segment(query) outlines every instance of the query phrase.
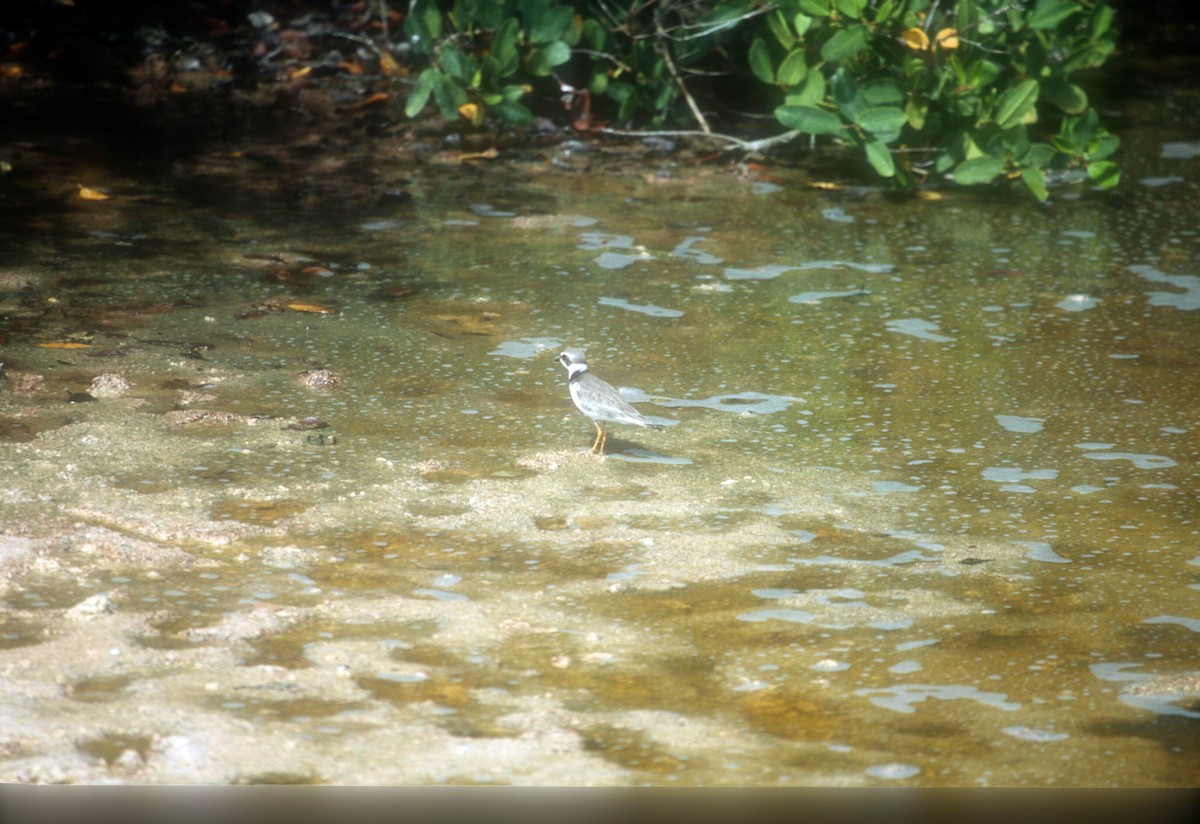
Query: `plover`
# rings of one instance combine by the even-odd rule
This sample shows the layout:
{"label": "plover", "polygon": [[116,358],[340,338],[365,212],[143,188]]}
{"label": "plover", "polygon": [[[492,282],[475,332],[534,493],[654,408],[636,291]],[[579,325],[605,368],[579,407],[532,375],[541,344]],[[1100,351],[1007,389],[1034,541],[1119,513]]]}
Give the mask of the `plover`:
{"label": "plover", "polygon": [[576,348],[564,350],[557,360],[568,370],[568,386],[573,401],[578,409],[592,420],[597,429],[597,435],[590,452],[603,454],[607,433],[600,424],[600,420],[629,424],[661,430],[663,426],[652,422],[629,404],[613,386],[589,372],[584,351]]}

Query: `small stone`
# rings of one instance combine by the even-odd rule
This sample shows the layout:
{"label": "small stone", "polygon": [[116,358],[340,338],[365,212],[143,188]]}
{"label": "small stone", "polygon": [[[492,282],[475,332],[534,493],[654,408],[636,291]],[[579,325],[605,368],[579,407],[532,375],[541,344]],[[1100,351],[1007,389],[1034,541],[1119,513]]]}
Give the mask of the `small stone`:
{"label": "small stone", "polygon": [[66,611],[66,618],[75,621],[86,621],[104,615],[113,613],[116,609],[116,605],[110,596],[106,593],[99,593],[83,600]]}
{"label": "small stone", "polygon": [[115,374],[102,374],[93,379],[89,388],[89,394],[96,398],[109,398],[118,397],[126,393],[132,388],[132,384],[125,377]]}
{"label": "small stone", "polygon": [[343,379],[327,369],[313,369],[297,373],[294,377],[302,386],[312,389],[331,389],[339,387],[344,383]]}

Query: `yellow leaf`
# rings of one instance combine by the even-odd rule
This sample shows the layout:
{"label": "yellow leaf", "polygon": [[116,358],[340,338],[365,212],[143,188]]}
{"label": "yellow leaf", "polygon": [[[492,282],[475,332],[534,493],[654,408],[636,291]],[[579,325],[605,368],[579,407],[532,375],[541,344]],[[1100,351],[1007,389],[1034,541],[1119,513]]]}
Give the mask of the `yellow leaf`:
{"label": "yellow leaf", "polygon": [[308,65],[291,71],[289,75],[289,79],[294,80],[305,77],[312,72],[312,66]]}
{"label": "yellow leaf", "polygon": [[79,191],[79,196],[84,199],[89,200],[96,200],[100,201],[109,199],[110,195],[101,191],[88,187],[82,184],[77,184]]}
{"label": "yellow leaf", "polygon": [[41,348],[58,349],[79,349],[90,348],[90,344],[75,342],[58,341],[59,342],[40,343],[36,345]]}
{"label": "yellow leaf", "polygon": [[942,49],[950,50],[958,48],[959,42],[956,29],[952,28],[943,28],[936,33],[935,40]]}
{"label": "yellow leaf", "polygon": [[358,110],[387,101],[391,96],[385,92],[376,92],[368,97],[348,107],[352,110]]}
{"label": "yellow leaf", "polygon": [[482,152],[464,154],[459,156],[458,161],[462,162],[470,160],[485,159],[496,159],[499,155],[499,151],[494,147],[490,147]]}
{"label": "yellow leaf", "polygon": [[928,37],[924,31],[916,26],[903,32],[901,36],[906,45],[911,49],[916,50],[927,50],[929,47],[929,41]]}
{"label": "yellow leaf", "polygon": [[486,108],[474,102],[468,102],[458,107],[458,112],[462,118],[468,121],[474,126],[479,126],[483,124]]}
{"label": "yellow leaf", "polygon": [[319,305],[302,303],[288,303],[287,308],[294,311],[321,314],[336,314],[336,310],[331,308]]}
{"label": "yellow leaf", "polygon": [[381,71],[385,76],[390,77],[396,76],[402,74],[402,70],[400,66],[393,56],[387,50],[381,50],[379,54],[379,66]]}

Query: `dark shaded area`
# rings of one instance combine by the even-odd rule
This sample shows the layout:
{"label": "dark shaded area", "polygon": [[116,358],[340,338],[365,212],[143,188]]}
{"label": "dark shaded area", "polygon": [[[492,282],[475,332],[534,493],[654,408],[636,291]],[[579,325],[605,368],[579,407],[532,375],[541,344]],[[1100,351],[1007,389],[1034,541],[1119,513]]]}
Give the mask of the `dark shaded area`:
{"label": "dark shaded area", "polygon": [[[376,67],[369,62],[370,50],[339,34],[361,37],[371,19],[341,3],[285,2],[269,4],[271,15],[250,17],[250,0],[139,0],[129,3],[116,0],[78,0],[73,8],[51,0],[10,0],[0,7],[0,59],[7,67],[0,79],[0,116],[6,141],[34,136],[84,137],[117,163],[135,162],[141,167],[185,154],[204,140],[249,129],[260,129],[331,112],[314,99],[306,108],[295,73],[308,66],[303,78],[349,73],[337,65],[357,67],[365,78],[352,91],[363,91]],[[328,67],[312,66],[315,57]]]}
{"label": "dark shaded area", "polygon": [[78,0],[73,7],[53,0],[6,0],[0,4],[0,252],[11,266],[31,254],[30,235],[52,238],[56,227],[81,213],[80,186],[98,187],[104,196],[124,193],[103,191],[104,182],[119,179],[153,180],[163,209],[183,201],[202,210],[182,219],[204,223],[196,228],[215,239],[228,236],[227,218],[249,216],[269,222],[287,218],[287,208],[330,213],[386,198],[396,182],[378,170],[363,138],[393,131],[405,142],[415,126],[396,116],[407,78],[382,76],[371,43],[378,20],[363,3],[315,2],[251,3],[247,0]]}
{"label": "dark shaded area", "polygon": [[[438,118],[410,120],[401,112],[412,81],[402,31],[406,3],[392,0],[387,21],[380,19],[380,3],[363,0],[83,0],[5,0],[0,3],[0,252],[20,252],[11,242],[41,216],[43,231],[75,204],[80,167],[154,180],[166,192],[181,192],[189,203],[213,207],[213,236],[222,237],[221,214],[236,211],[271,220],[253,201],[310,211],[356,208],[401,193],[397,181],[379,173],[379,156],[371,156],[365,138],[391,137],[387,158],[415,164],[423,152],[453,147],[467,153],[501,145],[508,151],[568,138],[570,115],[552,93],[540,89],[530,100],[546,118],[532,130],[499,134]],[[1175,0],[1154,4],[1153,15],[1131,0],[1115,0],[1123,37],[1117,58],[1085,80],[1095,102],[1141,93],[1152,81],[1185,82],[1196,66],[1192,52],[1197,33],[1190,2]],[[377,44],[383,41],[386,28],[397,67],[381,66]],[[248,171],[257,175],[253,187],[243,186]]]}
{"label": "dark shaded area", "polygon": [[151,0],[75,0],[69,5],[53,0],[8,0],[0,10],[0,21],[7,47],[23,41],[29,43],[20,55],[33,66],[54,70],[64,82],[120,81],[122,72],[145,57],[154,40],[179,42],[185,39],[211,40],[216,46],[229,39],[229,34],[245,22],[251,0],[182,0],[175,2]]}

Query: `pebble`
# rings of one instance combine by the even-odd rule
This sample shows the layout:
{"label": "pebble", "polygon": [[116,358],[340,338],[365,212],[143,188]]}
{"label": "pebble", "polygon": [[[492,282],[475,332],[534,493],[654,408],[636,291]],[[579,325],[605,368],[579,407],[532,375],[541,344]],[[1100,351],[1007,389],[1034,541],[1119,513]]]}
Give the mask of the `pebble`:
{"label": "pebble", "polygon": [[89,394],[96,398],[109,398],[118,397],[125,394],[132,388],[132,384],[125,377],[115,374],[102,374],[93,379],[89,388]]}

